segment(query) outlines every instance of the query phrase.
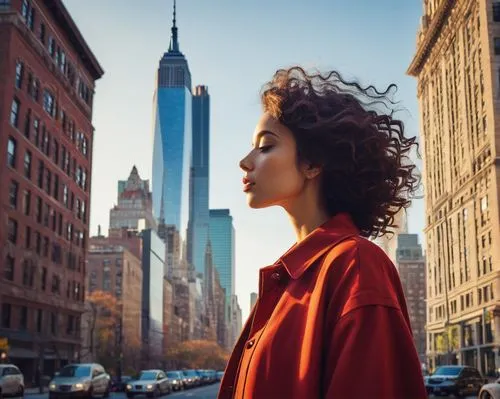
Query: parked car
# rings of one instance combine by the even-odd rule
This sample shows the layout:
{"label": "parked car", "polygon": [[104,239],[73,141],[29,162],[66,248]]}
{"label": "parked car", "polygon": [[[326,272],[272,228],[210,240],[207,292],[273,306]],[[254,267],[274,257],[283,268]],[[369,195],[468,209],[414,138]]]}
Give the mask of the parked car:
{"label": "parked car", "polygon": [[156,398],[164,394],[169,394],[172,390],[171,383],[164,372],[161,370],[142,370],[137,379],[129,381],[126,388],[127,397],[131,398],[138,395],[144,395]]}
{"label": "parked car", "polygon": [[224,375],[224,371],[217,371],[216,373],[216,377],[217,381],[221,381]]}
{"label": "parked car", "polygon": [[169,380],[170,380],[172,384],[172,388],[174,391],[178,391],[184,389],[185,387],[186,382],[184,381],[184,377],[181,371],[166,371],[166,375]]}
{"label": "parked car", "polygon": [[120,379],[116,376],[111,377],[111,391],[116,392],[125,392],[128,382],[132,380],[132,376],[126,376],[122,375]]}
{"label": "parked car", "polygon": [[108,397],[110,390],[110,376],[105,371],[102,365],[95,363],[89,363],[87,364],[73,364],[67,365],[60,370],[52,380],[49,385],[49,399],[78,397],[87,396],[85,397],[99,396]]}
{"label": "parked car", "polygon": [[477,369],[469,366],[439,366],[432,375],[425,377],[425,384],[428,394],[441,395],[447,395],[452,394],[458,397],[462,397],[470,395],[477,395],[483,385],[486,381],[481,375]]}
{"label": "parked car", "polygon": [[11,395],[23,397],[24,395],[24,377],[18,368],[18,367],[12,364],[0,364],[0,398],[5,397],[3,396]]}
{"label": "parked car", "polygon": [[480,399],[500,399],[500,379],[495,380],[497,381],[490,383],[485,384],[487,385],[483,385],[478,396],[479,398]]}
{"label": "parked car", "polygon": [[200,377],[196,371],[197,370],[183,370],[183,375],[187,378],[187,382],[189,387],[199,386],[201,384],[201,380]]}

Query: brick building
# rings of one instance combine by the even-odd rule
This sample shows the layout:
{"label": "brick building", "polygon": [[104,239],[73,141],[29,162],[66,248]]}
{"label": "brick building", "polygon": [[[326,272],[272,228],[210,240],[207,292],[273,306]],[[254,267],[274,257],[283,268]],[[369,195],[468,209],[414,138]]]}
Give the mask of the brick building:
{"label": "brick building", "polygon": [[9,340],[8,358],[20,367],[28,384],[32,383],[38,366],[43,374],[51,374],[61,365],[78,358],[80,347],[80,320],[83,310],[86,247],[88,239],[93,137],[94,131],[91,121],[95,82],[102,76],[103,71],[61,0],[2,0],[0,4],[0,152],[1,217],[0,222],[0,336]]}

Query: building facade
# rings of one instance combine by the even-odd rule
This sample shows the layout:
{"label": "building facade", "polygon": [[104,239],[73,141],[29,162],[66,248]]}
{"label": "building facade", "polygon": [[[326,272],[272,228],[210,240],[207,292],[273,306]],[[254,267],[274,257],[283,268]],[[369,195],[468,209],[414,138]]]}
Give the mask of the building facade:
{"label": "building facade", "polygon": [[95,82],[104,73],[61,0],[8,0],[0,2],[0,145],[1,154],[0,179],[2,187],[0,237],[1,256],[0,269],[0,337],[9,339],[8,359],[19,365],[27,384],[33,383],[36,369],[50,375],[63,364],[78,359],[80,348],[80,322],[84,307],[84,287],[86,254],[89,225],[90,191],[94,130],[91,122]]}
{"label": "building facade", "polygon": [[405,296],[412,329],[415,344],[421,363],[426,363],[426,334],[425,330],[426,320],[426,303],[421,298],[425,298],[426,292],[425,260],[421,246],[418,241],[418,234],[398,234],[397,238],[396,265],[398,269]]}
{"label": "building facade", "polygon": [[143,229],[157,229],[157,224],[152,212],[152,196],[149,186],[149,181],[141,179],[136,167],[134,166],[127,180],[118,182],[118,203],[110,211],[110,218],[109,229],[118,229],[125,228],[131,230],[140,231]]}
{"label": "building facade", "polygon": [[[192,110],[191,77],[187,61],[179,49],[178,36],[175,17],[175,4],[171,43],[169,49],[161,58],[157,72],[156,87],[153,103],[153,162],[152,171],[153,193],[153,213],[156,219],[167,226],[174,226],[181,243],[181,258],[186,257],[186,238],[189,215],[189,180],[191,168],[192,134]],[[170,271],[178,266],[180,259],[168,256],[167,267]]]}
{"label": "building facade", "polygon": [[253,291],[250,295],[250,312],[251,312],[256,303],[258,298],[258,294],[254,292]]}
{"label": "building facade", "polygon": [[150,367],[160,361],[164,352],[163,344],[164,342],[164,323],[163,319],[164,315],[164,284],[165,244],[158,236],[155,231],[150,229],[142,231],[143,249],[142,262],[143,274],[142,297],[142,322],[143,363],[145,367]]}
{"label": "building facade", "polygon": [[[114,244],[105,239],[91,238],[89,242],[86,288],[89,294],[99,291],[110,293],[116,298],[118,306],[117,310],[119,321],[114,336],[116,346],[122,355],[124,368],[133,368],[140,358],[141,348],[141,320],[143,275],[142,270],[141,260],[123,246]],[[93,316],[89,312],[85,315],[88,323],[82,322],[82,335],[83,348],[87,354],[93,355],[90,346],[90,329],[85,326],[93,321],[89,319]],[[87,361],[93,361],[97,360],[94,356],[90,356]]]}
{"label": "building facade", "polygon": [[426,257],[427,277],[427,353],[431,369],[442,363],[455,363],[473,365],[485,374],[491,375],[500,367],[499,346],[500,342],[499,279],[500,258],[499,203],[499,172],[497,159],[500,148],[500,128],[498,116],[500,101],[500,6],[496,0],[430,0],[424,2],[424,13],[417,36],[417,50],[407,72],[418,79],[417,92],[420,108],[420,139],[424,163]]}
{"label": "building facade", "polygon": [[210,99],[207,86],[196,86],[194,90],[192,101],[192,165],[190,179],[190,198],[187,260],[194,268],[196,274],[202,275],[205,271],[204,262],[209,230],[209,159],[210,131],[209,127],[210,121]]}

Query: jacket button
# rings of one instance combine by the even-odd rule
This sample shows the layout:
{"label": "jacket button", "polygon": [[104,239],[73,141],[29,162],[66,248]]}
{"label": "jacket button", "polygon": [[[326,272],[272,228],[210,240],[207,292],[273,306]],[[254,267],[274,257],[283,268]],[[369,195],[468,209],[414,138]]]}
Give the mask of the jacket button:
{"label": "jacket button", "polygon": [[255,342],[255,340],[251,339],[253,340],[248,341],[247,345],[247,349],[248,349],[252,348]]}
{"label": "jacket button", "polygon": [[274,272],[271,276],[272,279],[279,281],[281,278],[281,277],[280,273],[276,272]]}

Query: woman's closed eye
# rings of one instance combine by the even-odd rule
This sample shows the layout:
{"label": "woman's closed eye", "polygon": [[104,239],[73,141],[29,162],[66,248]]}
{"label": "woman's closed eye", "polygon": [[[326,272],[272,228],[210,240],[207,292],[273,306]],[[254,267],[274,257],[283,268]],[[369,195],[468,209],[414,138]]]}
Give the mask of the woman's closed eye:
{"label": "woman's closed eye", "polygon": [[259,149],[259,150],[264,153],[269,151],[270,150],[275,146],[273,145],[263,145],[257,148]]}

